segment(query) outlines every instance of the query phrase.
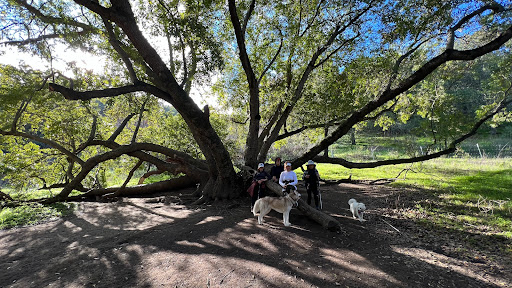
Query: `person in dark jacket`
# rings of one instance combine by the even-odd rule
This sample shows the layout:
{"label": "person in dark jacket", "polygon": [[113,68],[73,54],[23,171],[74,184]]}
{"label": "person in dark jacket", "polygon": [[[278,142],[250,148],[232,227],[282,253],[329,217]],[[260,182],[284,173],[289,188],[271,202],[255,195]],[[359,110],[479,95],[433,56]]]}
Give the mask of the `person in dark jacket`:
{"label": "person in dark jacket", "polygon": [[320,177],[317,169],[316,168],[316,164],[311,160],[309,160],[307,164],[307,170],[304,171],[303,178],[304,181],[306,186],[308,195],[307,202],[310,206],[311,202],[311,194],[315,195],[314,196],[314,199],[315,205],[317,209],[320,209],[319,202],[319,195],[318,188]]}
{"label": "person in dark jacket", "polygon": [[281,174],[284,170],[284,167],[281,162],[281,158],[279,157],[278,156],[275,160],[275,164],[271,169],[271,171],[270,176],[271,176],[273,181],[275,182],[279,182],[279,179]]}
{"label": "person in dark jacket", "polygon": [[266,187],[265,182],[270,179],[270,175],[265,171],[264,170],[264,163],[260,163],[259,162],[257,171],[253,178],[253,184],[255,184],[254,190],[252,196],[251,211],[252,207],[256,201],[258,199],[266,196]]}

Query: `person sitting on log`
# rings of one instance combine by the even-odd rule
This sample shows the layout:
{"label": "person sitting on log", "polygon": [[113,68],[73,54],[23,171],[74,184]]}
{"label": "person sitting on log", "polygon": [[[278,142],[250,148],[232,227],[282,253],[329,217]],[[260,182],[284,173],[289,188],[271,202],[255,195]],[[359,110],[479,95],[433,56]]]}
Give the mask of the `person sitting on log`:
{"label": "person sitting on log", "polygon": [[310,159],[307,163],[307,170],[305,170],[303,175],[303,179],[305,183],[308,195],[307,201],[308,205],[311,205],[311,194],[315,195],[314,196],[314,199],[315,205],[317,209],[320,209],[319,202],[319,193],[318,188],[320,177],[317,169],[316,168],[316,164],[311,160]]}
{"label": "person sitting on log", "polygon": [[271,168],[271,172],[270,174],[274,182],[278,182],[281,174],[284,170],[284,167],[281,162],[281,158],[279,157],[278,156],[275,160],[275,165]]}
{"label": "person sitting on log", "polygon": [[270,176],[264,169],[264,163],[260,163],[259,162],[257,171],[253,178],[253,182],[254,188],[252,195],[252,200],[251,207],[253,207],[257,199],[261,198],[266,196],[266,187],[265,183],[269,178],[270,180]]}
{"label": "person sitting on log", "polygon": [[286,163],[285,161],[285,171],[282,172],[279,179],[279,184],[281,185],[283,193],[290,193],[291,190],[295,190],[297,189],[295,185],[297,185],[298,181],[296,173],[292,170],[291,163],[287,161]]}

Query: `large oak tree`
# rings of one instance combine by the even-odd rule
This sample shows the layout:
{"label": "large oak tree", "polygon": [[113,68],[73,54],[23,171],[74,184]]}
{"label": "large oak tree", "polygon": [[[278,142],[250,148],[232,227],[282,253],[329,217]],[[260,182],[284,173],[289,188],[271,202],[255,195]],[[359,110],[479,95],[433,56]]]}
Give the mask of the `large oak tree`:
{"label": "large oak tree", "polygon": [[[153,163],[159,170],[185,174],[189,183],[201,182],[200,191],[203,200],[237,198],[243,189],[234,169],[232,157],[211,121],[209,106],[200,108],[190,95],[194,85],[206,85],[212,77],[220,79],[216,87],[220,99],[224,99],[233,117],[247,118],[243,163],[250,167],[267,158],[269,150],[275,142],[311,129],[326,129],[325,137],[305,153],[293,160],[294,168],[311,159],[356,168],[423,161],[454,152],[457,144],[474,134],[483,123],[507,107],[512,100],[505,86],[502,95],[473,121],[469,128],[452,137],[445,149],[410,158],[363,163],[357,163],[318,155],[358,124],[381,116],[388,112],[399,113],[397,107],[407,110],[404,99],[416,94],[419,83],[436,74],[440,67],[460,69],[458,65],[446,66],[455,61],[471,61],[500,49],[512,38],[511,8],[504,3],[472,1],[380,1],[374,0],[352,1],[219,1],[129,1],[123,0],[101,1],[85,0],[44,2],[40,1],[11,0],[2,2],[1,24],[3,44],[27,48],[49,58],[55,56],[52,43],[57,42],[105,55],[121,69],[115,81],[104,81],[94,86],[76,86],[63,72],[40,76],[52,91],[70,100],[108,99],[122,95],[135,95],[142,100],[149,95],[169,103],[180,115],[201,152],[200,158],[162,145],[137,141],[136,135],[148,102],[141,100],[137,111],[129,115],[107,139],[96,139],[96,118],[90,122],[90,135],[74,145],[65,146],[45,135],[35,135],[22,129],[18,123],[30,102],[30,97],[23,98],[9,127],[2,127],[1,135],[21,137],[47,144],[66,156],[69,166],[63,190],[56,199],[65,199],[73,189],[84,190],[83,181],[99,163],[127,155],[138,159],[135,169],[143,162]],[[121,144],[116,139],[132,118],[138,120],[132,139]],[[324,108],[321,117],[304,117],[304,106]],[[82,153],[86,147],[102,147],[101,153],[86,157]],[[155,152],[168,157],[166,161],[154,156]]]}

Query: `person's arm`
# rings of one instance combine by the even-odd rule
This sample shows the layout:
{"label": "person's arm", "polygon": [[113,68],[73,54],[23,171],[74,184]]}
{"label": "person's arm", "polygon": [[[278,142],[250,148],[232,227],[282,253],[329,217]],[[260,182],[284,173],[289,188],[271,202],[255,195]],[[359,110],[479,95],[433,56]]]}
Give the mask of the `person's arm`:
{"label": "person's arm", "polygon": [[282,181],[284,181],[284,177],[283,176],[284,172],[283,172],[280,174],[279,181],[280,186],[284,187],[285,185],[286,184]]}
{"label": "person's arm", "polygon": [[289,183],[289,184],[294,186],[298,184],[298,181],[296,173],[292,171],[293,172],[292,174],[293,178],[293,182],[291,183]]}

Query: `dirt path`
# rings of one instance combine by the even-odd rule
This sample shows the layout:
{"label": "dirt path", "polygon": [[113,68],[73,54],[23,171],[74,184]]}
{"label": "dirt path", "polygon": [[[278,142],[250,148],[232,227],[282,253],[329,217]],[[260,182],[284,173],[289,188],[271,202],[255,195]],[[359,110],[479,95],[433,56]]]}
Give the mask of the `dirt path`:
{"label": "dirt path", "polygon": [[[476,252],[459,240],[471,236],[429,231],[412,221],[394,215],[397,209],[397,195],[401,195],[401,205],[405,205],[408,193],[381,186],[343,184],[323,189],[324,210],[339,220],[344,228],[342,233],[327,232],[294,209],[290,215],[291,227],[283,227],[281,215],[274,212],[267,216],[265,225],[258,225],[256,219],[249,211],[249,199],[229,208],[220,205],[196,208],[177,204],[177,198],[166,196],[176,204],[150,203],[149,199],[134,198],[114,203],[81,203],[74,215],[35,226],[0,231],[0,287],[273,287],[512,287],[512,260],[491,249]],[[364,224],[352,219],[346,203],[350,197],[365,202],[368,209]]]}

